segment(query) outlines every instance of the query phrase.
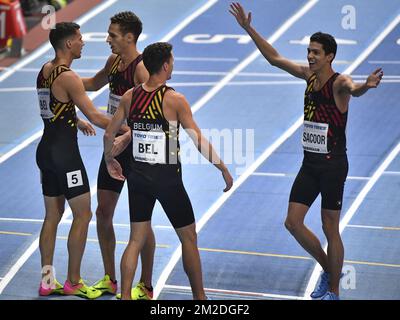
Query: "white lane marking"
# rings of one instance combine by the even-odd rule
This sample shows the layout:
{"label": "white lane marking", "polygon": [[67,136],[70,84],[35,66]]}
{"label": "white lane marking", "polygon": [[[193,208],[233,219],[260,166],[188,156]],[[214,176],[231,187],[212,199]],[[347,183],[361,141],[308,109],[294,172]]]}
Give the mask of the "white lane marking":
{"label": "white lane marking", "polygon": [[360,225],[356,225],[348,224],[347,227],[349,228],[353,228],[370,229],[383,230],[396,231],[400,231],[400,227],[396,227],[378,226]]}
{"label": "white lane marking", "polygon": [[368,63],[373,64],[400,64],[400,60],[372,60],[368,61]]}
{"label": "white lane marking", "polygon": [[[36,91],[36,87],[14,87],[10,88],[0,88],[0,92],[29,92]],[[5,104],[6,106],[6,103]]]}
{"label": "white lane marking", "polygon": [[[304,298],[300,296],[281,295],[268,293],[254,292],[243,291],[233,290],[218,289],[212,288],[203,288],[207,293],[211,293],[223,295],[240,297],[250,299],[258,298],[263,299],[268,298],[286,300],[304,300]],[[181,291],[186,292],[191,294],[191,287],[187,286],[165,285],[165,288],[175,291]]]}
{"label": "white lane marking", "polygon": [[[255,172],[251,175],[256,176],[277,177],[294,177],[298,174],[294,173],[288,173],[290,174],[285,173],[281,173],[263,172]],[[349,176],[348,175],[347,180],[368,180],[372,177],[353,176]]]}
{"label": "white lane marking", "polygon": [[385,171],[384,174],[387,175],[400,175],[400,171]]}
{"label": "white lane marking", "polygon": [[194,62],[192,61],[207,62],[236,62],[240,60],[237,58],[232,58],[214,57],[174,57],[174,60],[181,61],[189,61]]}

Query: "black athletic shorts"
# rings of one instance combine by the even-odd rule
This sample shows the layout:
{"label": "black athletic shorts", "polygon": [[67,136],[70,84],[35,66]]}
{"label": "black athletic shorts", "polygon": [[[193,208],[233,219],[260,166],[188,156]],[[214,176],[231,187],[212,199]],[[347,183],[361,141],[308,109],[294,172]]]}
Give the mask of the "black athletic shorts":
{"label": "black athletic shorts", "polygon": [[336,210],[341,210],[344,190],[344,186],[348,171],[348,164],[347,155],[342,156],[338,156],[334,158],[315,161],[305,158],[292,187],[289,200],[291,202],[295,202],[304,204],[310,207],[320,193],[322,200],[321,206],[323,209]]}
{"label": "black athletic shorts", "polygon": [[[124,183],[124,181],[117,180],[111,177],[108,172],[105,162],[104,157],[104,153],[103,153],[101,161],[99,168],[97,182],[97,189],[108,190],[113,191],[117,193],[121,193]],[[131,161],[133,157],[132,152],[132,141],[127,147],[121,154],[116,157],[116,159],[120,164],[123,170],[124,177],[128,174]]]}
{"label": "black athletic shorts", "polygon": [[156,200],[159,201],[172,225],[175,229],[187,226],[191,224],[195,221],[192,205],[184,187],[181,174],[181,166],[178,164],[158,165],[160,164],[151,165],[146,163],[134,162],[131,167],[128,177],[128,182],[130,217],[130,222],[142,222],[151,220],[153,210]]}
{"label": "black athletic shorts", "polygon": [[77,142],[66,141],[55,143],[46,139],[42,139],[37,148],[36,157],[37,164],[40,170],[43,195],[50,197],[56,197],[64,195],[66,199],[71,199],[77,196],[81,195],[90,191],[90,188],[86,171],[81,158]]}

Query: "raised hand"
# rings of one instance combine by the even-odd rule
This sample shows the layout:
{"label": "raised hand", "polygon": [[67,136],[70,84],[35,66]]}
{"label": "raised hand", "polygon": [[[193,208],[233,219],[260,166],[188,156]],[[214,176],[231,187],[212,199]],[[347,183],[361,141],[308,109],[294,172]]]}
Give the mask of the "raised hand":
{"label": "raised hand", "polygon": [[368,76],[366,83],[367,87],[370,88],[376,88],[379,84],[383,76],[383,72],[382,68],[378,68]]}
{"label": "raised hand", "polygon": [[236,19],[239,24],[242,28],[246,29],[250,26],[252,17],[252,15],[250,11],[246,17],[246,13],[243,7],[238,3],[232,2],[230,5],[230,9],[229,11]]}

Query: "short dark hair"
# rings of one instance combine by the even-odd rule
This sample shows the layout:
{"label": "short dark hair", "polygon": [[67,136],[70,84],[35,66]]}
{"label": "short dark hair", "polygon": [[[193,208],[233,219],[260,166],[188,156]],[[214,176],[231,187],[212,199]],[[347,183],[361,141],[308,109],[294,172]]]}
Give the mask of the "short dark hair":
{"label": "short dark hair", "polygon": [[50,30],[49,39],[51,44],[55,50],[60,49],[62,48],[63,40],[64,40],[69,37],[74,36],[79,28],[80,30],[80,25],[77,24],[73,22],[59,22],[61,23],[56,23],[55,28]]}
{"label": "short dark hair", "polygon": [[130,11],[125,11],[116,14],[112,17],[110,19],[112,24],[118,24],[123,35],[128,34],[126,33],[131,33],[133,34],[135,38],[136,43],[142,31],[142,23],[139,17],[132,12]]}
{"label": "short dark hair", "polygon": [[337,45],[336,41],[332,35],[325,33],[320,32],[316,32],[311,36],[310,41],[311,42],[317,42],[321,44],[324,50],[326,55],[331,53],[335,54],[332,60],[335,58],[337,50]]}
{"label": "short dark hair", "polygon": [[169,43],[165,42],[159,42],[148,45],[144,50],[143,53],[143,62],[146,68],[150,75],[152,75],[160,71],[162,66],[165,62],[169,61],[172,55],[172,50],[173,46]]}

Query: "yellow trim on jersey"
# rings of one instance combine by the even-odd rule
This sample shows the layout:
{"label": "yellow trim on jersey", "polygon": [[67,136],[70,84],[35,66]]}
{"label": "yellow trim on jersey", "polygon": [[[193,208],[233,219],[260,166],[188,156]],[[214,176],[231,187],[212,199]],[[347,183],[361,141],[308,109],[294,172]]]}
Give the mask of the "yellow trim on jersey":
{"label": "yellow trim on jersey", "polygon": [[51,120],[53,122],[59,117],[61,113],[68,105],[69,104],[63,104],[59,111]]}
{"label": "yellow trim on jersey", "polygon": [[54,108],[53,113],[53,114],[57,112],[59,107],[63,104],[60,102],[59,103],[58,102]]}
{"label": "yellow trim on jersey", "polygon": [[121,57],[118,55],[115,59],[110,70],[110,75],[115,74],[118,68],[119,62],[121,61]]}
{"label": "yellow trim on jersey", "polygon": [[153,100],[151,104],[148,109],[148,110],[150,114],[152,119],[156,119],[156,118],[152,110],[152,108],[155,109],[154,102]]}
{"label": "yellow trim on jersey", "polygon": [[306,92],[308,93],[308,92],[312,91],[315,79],[316,79],[316,75],[314,73],[309,79],[309,84],[308,84]]}
{"label": "yellow trim on jersey", "polygon": [[153,101],[155,101],[155,104],[157,109],[161,116],[163,116],[162,110],[161,109],[161,104],[160,106],[161,97],[159,101],[157,98],[157,97],[160,92],[158,92]]}

